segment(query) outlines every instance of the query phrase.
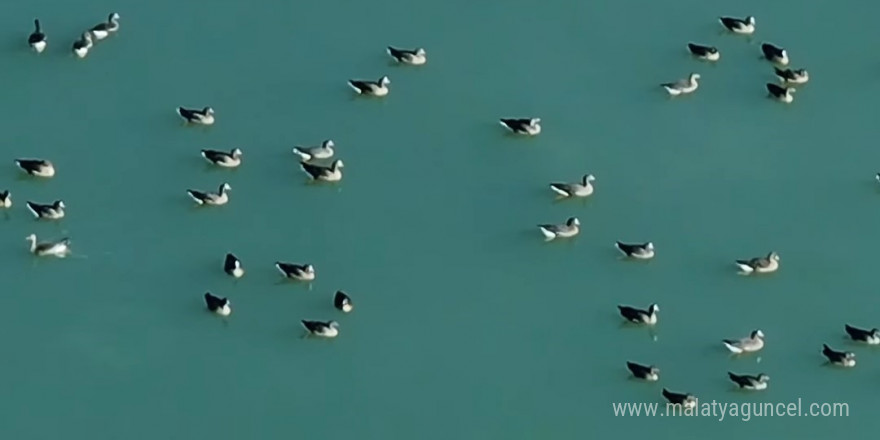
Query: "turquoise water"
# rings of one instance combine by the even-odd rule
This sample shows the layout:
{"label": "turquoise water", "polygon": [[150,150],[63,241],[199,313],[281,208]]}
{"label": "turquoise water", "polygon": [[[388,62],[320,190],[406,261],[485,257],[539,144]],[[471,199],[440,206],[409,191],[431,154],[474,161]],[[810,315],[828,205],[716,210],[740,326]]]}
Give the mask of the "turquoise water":
{"label": "turquoise water", "polygon": [[[870,4],[693,1],[600,3],[332,1],[303,4],[266,0],[254,6],[233,0],[71,3],[45,0],[0,6],[5,111],[0,128],[7,167],[0,171],[0,185],[11,190],[15,204],[2,222],[1,371],[0,437],[19,439],[271,438],[570,439],[625,432],[661,438],[834,435],[844,428],[851,438],[866,438],[880,426],[872,414],[880,355],[845,341],[842,325],[877,326],[872,236],[880,214],[876,181],[876,120],[871,96],[880,90],[873,54],[873,20],[880,8]],[[725,402],[848,402],[850,418],[654,418],[613,417],[611,402],[662,402],[663,387]],[[794,67],[808,67],[812,78],[789,107],[766,99],[763,83],[776,80],[758,56],[762,39],[787,46]],[[344,182],[334,186],[307,184],[289,148],[333,138],[346,165]],[[122,15],[119,34],[99,43],[84,61],[71,58],[71,41],[114,10]],[[621,303],[644,307],[653,301],[662,306],[655,342],[645,329],[622,328],[614,306]],[[36,260],[27,254],[24,237],[32,232],[47,240],[70,235],[75,255],[67,260]],[[597,193],[586,201],[554,202],[546,183],[577,178],[595,173]],[[784,267],[771,277],[737,277],[731,260],[764,254],[778,250]],[[719,339],[741,337],[762,328],[768,344],[761,355],[730,359]],[[319,277],[310,287],[278,282],[274,261],[313,262]],[[389,75],[393,92],[384,100],[355,99],[345,80]],[[578,215],[583,233],[571,242],[544,243],[534,224],[564,221]],[[21,178],[11,159],[30,156],[52,159],[59,173],[48,182]],[[545,132],[533,139],[513,139],[498,126],[496,118],[541,116]],[[194,210],[185,189],[213,189],[223,181],[233,187],[227,207]],[[244,164],[237,170],[211,170],[197,154],[201,148],[244,149]],[[645,265],[618,260],[613,241],[654,241],[658,257]],[[383,51],[389,45],[427,48],[430,63],[422,68],[392,66]],[[179,105],[216,108],[218,124],[206,129],[182,126],[172,110]],[[68,204],[67,217],[57,224],[34,222],[23,202],[50,202],[58,197]],[[757,16],[755,40],[719,34],[719,14]],[[342,333],[336,340],[302,340],[299,319],[337,319]],[[822,366],[821,343],[856,351],[860,365],[846,372]],[[695,95],[671,101],[657,85],[693,72],[703,75]],[[769,390],[753,395],[734,391],[726,371],[772,376]],[[717,45],[723,54],[717,66],[691,60],[683,49],[688,40]],[[232,299],[234,312],[226,322],[204,311],[202,296],[206,290]],[[657,364],[663,372],[659,384],[629,380],[625,360]],[[37,57],[23,44],[37,15],[49,37],[49,50]],[[249,273],[237,283],[222,272],[223,255],[230,250],[240,257]],[[337,288],[352,295],[356,311],[343,317],[330,303]]]}

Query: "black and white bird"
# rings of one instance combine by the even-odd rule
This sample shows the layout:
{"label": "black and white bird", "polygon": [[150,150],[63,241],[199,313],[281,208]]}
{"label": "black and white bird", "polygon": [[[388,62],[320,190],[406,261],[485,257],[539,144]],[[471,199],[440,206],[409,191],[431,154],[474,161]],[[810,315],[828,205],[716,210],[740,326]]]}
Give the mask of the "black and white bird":
{"label": "black and white bird", "polygon": [[780,256],[774,251],[769,253],[764,257],[758,257],[747,259],[736,260],[735,263],[739,267],[742,274],[763,273],[771,273],[778,270],[780,263]]}
{"label": "black and white bird", "polygon": [[227,193],[232,189],[228,183],[224,183],[219,186],[217,193],[207,192],[191,189],[187,189],[187,194],[199,205],[224,205],[228,202],[229,198]]}
{"label": "black and white bird", "polygon": [[30,201],[25,202],[29,211],[38,219],[51,220],[55,220],[63,218],[65,215],[65,210],[66,206],[62,200],[57,200],[50,204],[41,204]]}
{"label": "black and white bird", "polygon": [[654,246],[652,242],[647,242],[639,244],[629,244],[618,241],[615,243],[615,247],[623,254],[627,257],[644,260],[651,259],[655,256]]}
{"label": "black and white bird", "polygon": [[579,234],[580,223],[578,218],[570,216],[564,224],[541,224],[537,226],[547,241],[553,240],[557,238],[570,238]]}
{"label": "black and white bird", "polygon": [[650,366],[643,365],[629,361],[626,362],[627,367],[630,371],[634,377],[645,380],[650,381],[655,381],[659,380],[660,369],[652,365]]}
{"label": "black and white bird", "polygon": [[647,310],[640,309],[624,305],[618,305],[619,312],[622,317],[628,321],[633,323],[653,325],[657,323],[658,319],[659,306],[656,304],[651,304]]}
{"label": "black and white bird", "polygon": [[42,30],[40,20],[35,18],[34,23],[35,30],[28,36],[28,43],[31,48],[37,53],[42,53],[46,49],[47,45],[47,38],[45,34]]}
{"label": "black and white bird", "polygon": [[874,328],[870,330],[863,329],[851,326],[849,324],[845,324],[845,330],[852,340],[865,343],[871,345],[876,345],[880,344],[880,329]]}
{"label": "black and white bird", "polygon": [[335,293],[334,300],[334,307],[346,313],[350,313],[353,309],[353,305],[350,298],[347,294],[340,290]]}
{"label": "black and white bird", "polygon": [[532,136],[540,134],[542,129],[541,124],[541,118],[501,118],[499,121],[501,125],[516,134]]}
{"label": "black and white bird", "polygon": [[587,197],[593,194],[594,190],[594,186],[591,184],[597,179],[591,174],[585,174],[580,182],[572,183],[552,183],[549,185],[551,190],[563,197]]}
{"label": "black and white bird", "polygon": [[376,81],[362,80],[349,80],[348,84],[357,94],[381,97],[386,96],[390,90],[388,86],[392,83],[386,75]]}
{"label": "black and white bird", "polygon": [[231,306],[231,302],[227,298],[223,298],[212,295],[210,292],[206,292],[204,295],[205,302],[208,310],[218,315],[223,316],[229,316],[232,311]]}
{"label": "black and white bird", "polygon": [[837,351],[831,348],[827,344],[823,344],[823,349],[822,353],[828,360],[832,364],[845,367],[854,367],[856,363],[855,354],[851,352]]}
{"label": "black and white bird", "polygon": [[786,103],[792,103],[794,98],[793,94],[795,93],[796,89],[792,87],[784,87],[771,83],[767,83],[766,86],[768,92],[771,97],[781,102]]}
{"label": "black and white bird", "polygon": [[201,150],[201,156],[208,162],[221,167],[229,168],[233,168],[237,167],[241,164],[243,152],[240,148],[235,148],[228,152],[208,149]]}
{"label": "black and white bird", "polygon": [[764,347],[764,333],[759,329],[752,331],[748,337],[737,340],[731,339],[726,339],[722,340],[725,347],[731,352],[735,354],[738,354],[750,352],[756,352],[760,350]]}
{"label": "black and white bird", "polygon": [[235,278],[241,278],[245,274],[245,270],[243,269],[241,261],[232,253],[227,253],[225,257],[224,264],[224,271],[229,275]]}
{"label": "black and white bird", "polygon": [[697,90],[699,86],[698,80],[702,77],[697,73],[691,73],[688,78],[679,80],[680,81],[660,84],[667,92],[671,96],[677,96],[685,94],[689,94]]}
{"label": "black and white bird", "polygon": [[295,264],[278,261],[275,264],[276,269],[286,278],[302,281],[313,281],[316,277],[316,272],[314,266],[310,264]]}
{"label": "black and white bird", "polygon": [[83,33],[82,36],[73,43],[72,48],[73,53],[79,58],[81,59],[86,57],[93,46],[93,38],[91,33],[87,31],[88,32]]}
{"label": "black and white bird", "polygon": [[691,42],[687,44],[687,50],[694,56],[699,59],[709,61],[718,61],[720,58],[720,51],[716,47],[712,46],[707,46]]}
{"label": "black and white bird", "polygon": [[697,402],[695,397],[691,394],[687,393],[672,392],[663,387],[662,394],[671,404],[676,404],[680,405],[685,409],[690,409],[695,408]]}
{"label": "black and white bird", "polygon": [[786,50],[785,49],[766,42],[761,44],[761,49],[763,57],[767,60],[773,63],[781,66],[785,66],[789,64],[789,58]]}
{"label": "black and white bird", "polygon": [[419,48],[410,50],[408,49],[401,49],[388,46],[387,49],[387,53],[395,60],[399,63],[411,65],[422,65],[426,63],[427,59],[425,49]]}
{"label": "black and white bird", "polygon": [[770,377],[762,372],[756,376],[750,375],[739,375],[728,371],[729,378],[741,389],[754,390],[763,390],[767,388]]}
{"label": "black and white bird", "polygon": [[179,116],[184,119],[186,123],[202,125],[213,125],[215,121],[215,113],[213,107],[205,107],[201,109],[195,109],[182,107],[178,107],[176,111]]}
{"label": "black and white bird", "polygon": [[119,28],[120,15],[114,12],[109,15],[107,21],[99,24],[89,30],[96,40],[102,40],[106,38],[111,34],[116,32]]}
{"label": "black and white bird", "polygon": [[719,21],[723,27],[732,32],[738,34],[749,35],[755,33],[756,24],[754,16],[748,16],[743,19],[731,17],[719,17]]}
{"label": "black and white bird", "polygon": [[345,165],[341,159],[336,159],[328,166],[327,166],[301,161],[300,164],[301,169],[313,180],[318,180],[328,182],[339,182],[342,178],[342,169]]}
{"label": "black and white bird", "polygon": [[35,234],[31,234],[25,238],[30,244],[30,252],[38,256],[50,256],[59,258],[63,258],[70,254],[70,242],[69,238],[64,238],[57,241],[37,243],[37,238]]}
{"label": "black and white bird", "polygon": [[3,190],[5,191],[0,191],[0,208],[4,208],[7,209],[12,207],[12,203],[11,192],[8,190]]}
{"label": "black and white bird", "polygon": [[802,68],[800,69],[787,69],[783,70],[777,67],[774,67],[775,74],[783,85],[796,84],[806,84],[809,80],[809,74],[807,70]]}
{"label": "black and white bird", "polygon": [[328,159],[334,156],[335,152],[334,150],[335,144],[332,140],[328,139],[323,141],[320,145],[311,147],[296,146],[292,148],[293,153],[299,156],[303,162],[308,162],[317,159]]}
{"label": "black and white bird", "polygon": [[16,159],[14,162],[18,167],[28,174],[33,176],[49,178],[54,176],[56,171],[54,166],[51,161],[40,159]]}
{"label": "black and white bird", "polygon": [[335,321],[317,321],[301,320],[303,327],[307,330],[309,335],[327,338],[335,338],[339,333],[339,324]]}

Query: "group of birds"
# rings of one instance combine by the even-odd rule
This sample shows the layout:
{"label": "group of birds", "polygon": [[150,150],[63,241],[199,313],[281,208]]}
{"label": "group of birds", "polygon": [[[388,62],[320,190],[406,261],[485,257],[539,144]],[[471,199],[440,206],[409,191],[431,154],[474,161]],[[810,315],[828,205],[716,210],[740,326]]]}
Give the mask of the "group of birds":
{"label": "group of birds", "polygon": [[[100,23],[87,30],[73,43],[72,48],[73,53],[79,58],[85,58],[93,47],[95,41],[103,40],[112,34],[118,31],[119,25],[120,15],[114,12],[109,15],[106,22]],[[34,24],[35,30],[28,36],[28,44],[36,53],[41,53],[47,48],[48,42],[47,36],[43,30],[39,19],[35,19]]]}

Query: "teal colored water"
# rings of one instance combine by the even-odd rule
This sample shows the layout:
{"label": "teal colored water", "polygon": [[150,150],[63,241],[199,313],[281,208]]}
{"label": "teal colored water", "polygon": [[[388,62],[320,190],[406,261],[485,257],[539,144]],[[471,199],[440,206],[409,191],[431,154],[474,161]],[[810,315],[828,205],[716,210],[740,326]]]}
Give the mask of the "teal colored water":
{"label": "teal colored water", "polygon": [[[880,425],[873,415],[880,354],[844,340],[843,324],[878,327],[874,239],[879,217],[875,108],[870,97],[880,93],[873,37],[879,5],[748,1],[605,2],[325,1],[96,1],[83,3],[42,0],[0,6],[3,85],[0,186],[11,189],[15,205],[2,220],[0,437],[14,439],[354,438],[359,439],[577,439],[624,432],[657,438],[828,437],[844,430],[850,438],[868,438]],[[614,417],[611,402],[661,402],[663,386],[721,402],[848,402],[850,418],[655,418]],[[807,67],[812,77],[789,106],[766,99],[765,83],[776,79],[758,56],[763,39],[788,47],[794,68]],[[307,185],[290,148],[332,137],[346,166],[342,184]],[[73,39],[114,10],[122,15],[120,31],[79,61],[69,53]],[[646,329],[622,327],[616,304],[647,305],[662,305],[654,340]],[[781,272],[762,278],[737,277],[732,261],[772,251],[781,254]],[[44,240],[70,236],[75,255],[63,261],[29,256],[24,237],[32,232]],[[555,203],[548,182],[577,179],[587,172],[597,177],[594,197]],[[730,359],[719,340],[741,337],[760,327],[768,344],[759,356]],[[279,282],[275,260],[313,263],[319,275],[311,287]],[[578,216],[584,229],[574,241],[544,243],[535,224],[561,221]],[[344,83],[351,78],[371,79],[389,75],[392,92],[385,100],[357,99]],[[243,149],[245,163],[237,170],[211,170],[197,154],[201,148]],[[506,136],[496,118],[541,116],[545,131],[533,140]],[[228,206],[194,210],[185,189],[215,189],[223,181],[233,186]],[[23,179],[11,160],[31,156],[52,159],[59,172],[51,181]],[[613,241],[654,241],[658,258],[646,264],[620,261]],[[758,31],[752,41],[718,32],[717,15],[756,16]],[[429,63],[421,68],[392,66],[383,49],[388,45],[427,48]],[[183,127],[173,110],[178,105],[216,108],[217,124],[209,128]],[[24,201],[49,202],[64,199],[68,216],[56,224],[33,221]],[[341,333],[336,340],[303,340],[300,319],[339,320]],[[682,78],[692,71],[703,75],[698,93],[671,101],[657,84]],[[859,365],[848,371],[822,366],[821,343],[857,352]],[[728,372],[771,375],[768,391],[749,395],[734,391]],[[625,360],[657,364],[662,381],[650,385],[628,379]],[[690,59],[683,48],[689,40],[718,46],[723,56],[715,66]],[[25,44],[33,17],[40,17],[51,43],[41,56],[29,52]],[[204,291],[231,298],[234,314],[225,321],[204,311]],[[223,255],[230,251],[241,257],[248,274],[236,283],[221,271]],[[345,316],[331,306],[337,288],[351,294],[356,310]]]}

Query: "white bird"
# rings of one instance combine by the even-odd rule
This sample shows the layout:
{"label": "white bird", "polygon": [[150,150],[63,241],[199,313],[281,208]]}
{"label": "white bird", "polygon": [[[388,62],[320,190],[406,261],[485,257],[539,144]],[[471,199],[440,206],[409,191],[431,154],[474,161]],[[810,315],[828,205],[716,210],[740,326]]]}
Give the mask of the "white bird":
{"label": "white bird", "polygon": [[216,193],[210,192],[204,192],[192,189],[187,190],[187,194],[199,205],[225,205],[229,200],[227,192],[231,190],[231,186],[227,183],[222,183]]}
{"label": "white bird", "polygon": [[182,107],[178,107],[176,110],[177,114],[188,123],[203,125],[213,125],[215,121],[214,110],[212,107],[205,107],[201,109],[193,109]]}
{"label": "white bird", "polygon": [[37,238],[35,234],[31,234],[25,238],[30,242],[30,252],[38,256],[52,256],[60,258],[66,257],[71,252],[69,247],[70,241],[68,238],[64,238],[55,242],[51,242],[37,243]]}
{"label": "white bird", "polygon": [[419,48],[411,50],[405,49],[400,49],[389,46],[387,48],[387,53],[395,60],[399,63],[411,65],[422,65],[426,63],[427,59],[425,49]]}
{"label": "white bird", "polygon": [[208,162],[221,167],[229,168],[233,168],[237,167],[241,164],[243,152],[238,148],[234,148],[229,152],[206,149],[201,150],[201,156]]}
{"label": "white bird", "polygon": [[321,321],[317,321],[301,320],[303,327],[307,330],[310,335],[327,338],[335,338],[339,333],[338,329],[339,325],[336,321],[329,321],[325,322]]}
{"label": "white bird", "polygon": [[316,277],[316,272],[314,266],[310,264],[302,264],[304,265],[276,261],[275,266],[284,277],[302,281],[313,281]]}
{"label": "white bird", "polygon": [[74,54],[79,58],[85,58],[88,54],[90,50],[93,46],[93,38],[91,32],[86,32],[82,34],[80,39],[76,40],[73,44],[72,49]]}
{"label": "white bird", "polygon": [[226,298],[221,298],[213,295],[209,292],[206,292],[204,295],[205,302],[208,310],[218,315],[223,316],[228,316],[232,313],[231,306],[231,302]]}
{"label": "white bird", "polygon": [[51,161],[40,159],[17,159],[14,161],[17,166],[28,174],[33,176],[49,178],[54,176],[56,171],[54,166]]}
{"label": "white bird", "polygon": [[756,22],[754,16],[749,16],[744,19],[729,17],[719,17],[719,21],[723,27],[734,33],[748,35],[754,33],[756,28]]}
{"label": "white bird", "polygon": [[580,221],[575,217],[569,217],[565,224],[553,225],[555,224],[544,224],[538,225],[538,228],[548,241],[557,238],[568,238],[576,236],[579,232]]}
{"label": "white bird", "polygon": [[736,264],[741,270],[742,274],[761,273],[770,273],[778,270],[780,262],[780,257],[775,251],[767,254],[767,257],[757,257],[746,260],[736,260]]}
{"label": "white bird", "polygon": [[0,208],[7,208],[7,209],[12,207],[12,203],[11,194],[9,190],[4,190],[6,191],[0,191]]}
{"label": "white bird", "polygon": [[62,200],[57,200],[50,204],[40,204],[29,201],[25,202],[27,207],[36,219],[55,220],[64,218],[66,206]]}
{"label": "white bird", "polygon": [[721,340],[727,349],[733,353],[738,354],[749,352],[755,352],[761,350],[764,346],[764,333],[760,330],[753,330],[749,337],[744,338],[737,340],[727,339]]}
{"label": "white bird", "polygon": [[318,146],[310,147],[306,147],[296,146],[292,148],[293,153],[297,155],[305,162],[315,159],[330,159],[335,153],[334,149],[335,144],[332,140],[327,139]]}
{"label": "white bird", "polygon": [[348,82],[349,86],[359,94],[381,97],[386,96],[390,90],[388,86],[392,83],[387,76],[383,76],[378,81],[358,80],[351,80]]}
{"label": "white bird", "polygon": [[109,36],[111,33],[115,33],[119,27],[119,23],[120,15],[114,12],[109,15],[107,21],[99,24],[90,29],[90,31],[94,36],[96,40],[102,40]]}
{"label": "white bird", "polygon": [[232,253],[227,253],[224,262],[224,271],[229,275],[235,278],[241,278],[245,274],[245,270],[243,269],[241,261]]}
{"label": "white bird", "polygon": [[37,53],[42,53],[47,46],[47,39],[46,34],[42,32],[41,25],[39,19],[35,19],[34,22],[35,30],[29,35],[28,39],[28,43],[31,48]]}
{"label": "white bird", "polygon": [[350,298],[347,294],[340,290],[341,291],[337,291],[334,297],[334,307],[346,313],[350,313],[353,309],[353,305]]}
{"label": "white bird", "polygon": [[582,177],[581,182],[575,183],[551,183],[549,188],[553,191],[563,197],[587,197],[593,194],[594,188],[592,184],[596,179],[592,174],[587,174]]}
{"label": "white bird", "polygon": [[692,93],[699,87],[698,80],[702,77],[697,73],[691,73],[687,79],[683,79],[676,82],[660,84],[664,88],[665,88],[669,95],[675,96]]}
{"label": "white bird", "polygon": [[336,159],[328,166],[319,165],[301,161],[300,164],[301,169],[313,180],[319,180],[329,182],[339,182],[342,178],[342,168],[345,166],[341,159]]}
{"label": "white bird", "polygon": [[501,118],[499,121],[501,125],[516,134],[533,136],[540,134],[542,129],[541,124],[541,118]]}
{"label": "white bird", "polygon": [[687,43],[687,48],[690,53],[697,58],[702,60],[711,61],[718,61],[720,58],[720,52],[716,47],[712,46],[707,46],[694,43]]}

